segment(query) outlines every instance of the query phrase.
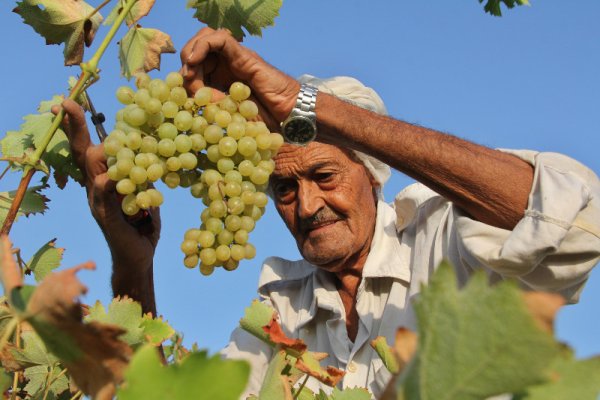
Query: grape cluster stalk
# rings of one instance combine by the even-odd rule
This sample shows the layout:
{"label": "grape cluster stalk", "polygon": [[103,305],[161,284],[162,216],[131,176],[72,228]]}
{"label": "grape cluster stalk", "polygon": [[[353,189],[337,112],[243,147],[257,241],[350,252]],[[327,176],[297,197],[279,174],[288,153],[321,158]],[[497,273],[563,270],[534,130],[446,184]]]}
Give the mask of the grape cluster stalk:
{"label": "grape cluster stalk", "polygon": [[231,85],[228,95],[217,101],[213,99],[213,89],[206,87],[200,89],[190,98],[183,87],[183,78],[178,72],[170,72],[164,80],[152,79],[145,73],[136,78],[136,90],[124,85],[117,89],[116,99],[125,106],[117,112],[115,128],[104,141],[104,150],[107,157],[109,179],[117,182],[116,191],[123,196],[122,209],[127,216],[133,216],[152,207],[159,207],[163,202],[163,195],[153,184],[161,179],[168,188],[189,188],[192,196],[200,199],[206,207],[201,213],[199,226],[186,230],[181,247],[184,257],[183,264],[190,269],[199,266],[201,274],[210,275],[217,266],[234,271],[241,260],[254,258],[257,250],[247,239],[264,212],[268,201],[266,193],[269,177],[275,166],[272,158],[283,143],[283,137],[277,133],[271,133],[265,124],[258,120],[258,106],[250,99],[251,89],[239,81]]}

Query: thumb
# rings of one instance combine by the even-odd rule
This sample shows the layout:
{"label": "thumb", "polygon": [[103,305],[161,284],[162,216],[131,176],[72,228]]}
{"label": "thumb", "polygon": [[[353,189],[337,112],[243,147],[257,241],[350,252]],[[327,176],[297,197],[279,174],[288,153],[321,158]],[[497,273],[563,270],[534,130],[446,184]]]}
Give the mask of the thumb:
{"label": "thumb", "polygon": [[[65,116],[62,125],[64,131],[68,138],[73,158],[78,167],[83,171],[86,170],[85,166],[86,154],[87,150],[91,145],[91,141],[83,110],[77,103],[69,99],[67,99],[62,102],[62,107],[65,112]],[[61,108],[53,107],[52,112],[57,114]]]}

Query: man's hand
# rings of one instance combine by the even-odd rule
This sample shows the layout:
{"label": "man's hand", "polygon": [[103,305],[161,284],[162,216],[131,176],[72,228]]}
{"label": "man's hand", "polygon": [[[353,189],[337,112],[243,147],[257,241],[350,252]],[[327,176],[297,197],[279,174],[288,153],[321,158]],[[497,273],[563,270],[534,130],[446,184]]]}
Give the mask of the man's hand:
{"label": "man's hand", "polygon": [[235,40],[227,30],[214,30],[210,28],[204,28],[191,38],[181,51],[182,68],[181,72],[185,80],[184,84],[189,93],[193,93],[203,86],[209,86],[224,91],[228,90],[230,85],[237,80],[249,85],[255,97],[263,119],[272,130],[279,129],[279,124],[288,116],[295,104],[300,85],[292,78],[268,64],[257,54],[245,47]]}
{"label": "man's hand", "polygon": [[[83,183],[86,189],[88,201],[92,214],[103,232],[111,251],[113,259],[113,290],[115,295],[127,295],[141,302],[146,311],[154,311],[154,304],[153,286],[150,293],[146,293],[148,286],[152,281],[152,265],[154,253],[160,234],[160,218],[158,209],[152,209],[150,225],[139,229],[133,226],[121,210],[121,200],[115,189],[116,184],[108,178],[106,159],[102,145],[92,145],[83,110],[76,102],[67,99],[62,103],[65,113],[63,128],[68,137],[73,158],[83,175]],[[58,113],[59,107],[55,106],[52,111]],[[151,294],[152,300],[147,299]]]}

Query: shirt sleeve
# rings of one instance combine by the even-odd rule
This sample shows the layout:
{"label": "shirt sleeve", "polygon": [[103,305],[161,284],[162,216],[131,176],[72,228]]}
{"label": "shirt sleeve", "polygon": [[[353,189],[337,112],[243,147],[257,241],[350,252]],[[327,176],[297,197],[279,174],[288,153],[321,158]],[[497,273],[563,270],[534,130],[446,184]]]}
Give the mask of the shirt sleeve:
{"label": "shirt sleeve", "polygon": [[450,219],[454,221],[456,251],[452,261],[470,269],[487,268],[505,277],[515,277],[530,289],[560,292],[569,302],[576,302],[590,271],[600,259],[600,183],[597,176],[589,169],[578,162],[566,156],[554,153],[537,153],[529,151],[509,151],[515,155],[529,162],[535,167],[534,180],[524,216],[512,231],[497,228],[474,220],[466,216],[456,206],[452,207]]}
{"label": "shirt sleeve", "polygon": [[273,351],[272,347],[241,328],[237,327],[232,333],[228,344],[220,353],[222,357],[227,359],[246,360],[250,365],[250,374],[248,383],[240,399],[245,399],[251,394],[258,395],[260,389],[262,385]]}

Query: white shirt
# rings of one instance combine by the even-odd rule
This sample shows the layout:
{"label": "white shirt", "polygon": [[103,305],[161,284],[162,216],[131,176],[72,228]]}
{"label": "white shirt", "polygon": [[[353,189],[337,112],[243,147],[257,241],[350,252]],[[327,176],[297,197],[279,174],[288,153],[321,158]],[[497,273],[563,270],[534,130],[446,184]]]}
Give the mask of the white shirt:
{"label": "white shirt", "polygon": [[[509,277],[517,278],[525,288],[556,291],[562,294],[572,303],[577,300],[590,271],[600,258],[600,182],[592,171],[568,157],[553,153],[539,153],[528,151],[511,151],[535,166],[534,181],[525,215],[512,231],[496,228],[471,219],[453,204],[421,184],[410,185],[397,195],[391,206],[379,200],[374,236],[358,290],[356,306],[360,321],[358,333],[353,344],[347,336],[344,308],[331,275],[304,260],[290,261],[276,257],[269,258],[264,262],[259,281],[259,298],[277,310],[283,330],[291,337],[303,339],[311,351],[326,352],[330,356],[321,363],[347,371],[341,383],[342,388],[365,387],[376,397],[380,395],[391,376],[369,343],[378,336],[384,336],[392,344],[399,326],[416,329],[411,299],[420,292],[421,283],[426,283],[442,259],[449,259],[455,267],[459,281],[464,282],[474,270],[484,269],[493,281]],[[238,327],[232,334],[230,343],[222,352],[226,358],[246,359],[251,365],[251,377],[244,396],[258,393],[272,353],[272,348]],[[307,385],[311,390],[330,389],[310,377]]]}

